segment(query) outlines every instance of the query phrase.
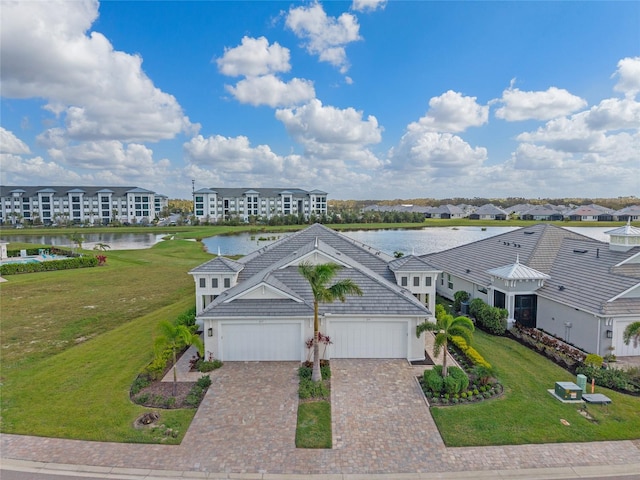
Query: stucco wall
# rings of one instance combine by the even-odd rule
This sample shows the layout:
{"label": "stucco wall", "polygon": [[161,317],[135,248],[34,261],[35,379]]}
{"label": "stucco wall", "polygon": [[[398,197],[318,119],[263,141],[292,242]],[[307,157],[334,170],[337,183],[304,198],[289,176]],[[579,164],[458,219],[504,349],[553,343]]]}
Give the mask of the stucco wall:
{"label": "stucco wall", "polygon": [[[611,339],[606,338],[604,322],[599,328],[600,318],[577,309],[550,301],[538,296],[537,327],[585,350],[590,353],[596,353],[603,356],[608,353],[607,347],[611,345]],[[571,323],[571,328],[566,327],[565,323]]]}

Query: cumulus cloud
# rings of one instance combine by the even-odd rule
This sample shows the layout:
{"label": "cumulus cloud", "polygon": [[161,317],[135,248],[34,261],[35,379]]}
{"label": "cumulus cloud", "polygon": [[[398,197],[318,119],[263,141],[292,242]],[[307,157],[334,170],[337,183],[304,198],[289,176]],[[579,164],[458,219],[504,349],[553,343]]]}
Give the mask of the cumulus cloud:
{"label": "cumulus cloud", "polygon": [[378,8],[382,9],[386,6],[387,0],[353,0],[352,6],[351,8],[355,11],[359,11],[363,12],[370,11],[374,11],[378,9]]}
{"label": "cumulus cloud", "polygon": [[328,17],[322,6],[318,2],[307,7],[303,6],[290,9],[286,18],[286,26],[293,31],[296,36],[304,40],[306,49],[310,54],[317,55],[321,61],[327,62],[340,69],[340,73],[346,73],[349,68],[345,48],[350,43],[361,39],[359,32],[359,25],[356,17],[348,13],[344,13],[337,18]]}
{"label": "cumulus cloud", "polygon": [[519,145],[515,152],[512,155],[513,165],[515,169],[523,170],[538,170],[547,171],[550,169],[557,169],[563,166],[563,162],[570,158],[569,154],[542,146],[535,145],[527,143],[524,143]]}
{"label": "cumulus cloud", "polygon": [[321,159],[354,162],[363,166],[374,167],[380,164],[379,160],[364,147],[381,142],[381,128],[378,124],[376,117],[370,115],[364,121],[363,113],[352,108],[340,109],[330,106],[323,106],[321,100],[315,99],[307,104],[293,109],[281,109],[276,111],[276,118],[283,123],[287,131],[294,139],[305,147],[306,154]]}
{"label": "cumulus cloud", "polygon": [[392,169],[396,170],[429,172],[435,176],[448,177],[460,175],[461,171],[467,171],[480,167],[487,158],[487,150],[483,147],[472,147],[459,136],[448,133],[441,133],[428,131],[410,130],[402,138],[398,146],[391,150],[390,155]]}
{"label": "cumulus cloud", "polygon": [[0,126],[0,153],[15,154],[30,154],[30,149],[24,142],[18,138],[10,131]]}
{"label": "cumulus cloud", "polygon": [[487,123],[488,117],[489,107],[477,104],[477,97],[464,96],[460,93],[449,90],[441,95],[430,99],[429,104],[430,109],[424,117],[420,118],[418,122],[414,122],[409,125],[408,130],[413,130],[439,132],[449,132],[454,133],[461,132],[470,127],[476,127]]}
{"label": "cumulus cloud", "polygon": [[586,125],[590,128],[596,130],[607,130],[636,129],[640,128],[640,103],[629,97],[622,99],[612,98],[601,101],[600,104],[591,108],[585,118]]}
{"label": "cumulus cloud", "polygon": [[239,102],[250,104],[256,106],[263,105],[267,105],[271,107],[286,107],[295,105],[306,102],[315,97],[315,90],[311,81],[295,78],[288,82],[284,82],[273,75],[265,75],[263,76],[246,78],[240,81],[234,86],[229,85],[225,86],[226,90],[236,98]]}
{"label": "cumulus cloud", "polygon": [[245,36],[241,41],[241,45],[233,48],[225,48],[224,55],[216,60],[220,72],[225,75],[230,76],[256,76],[289,71],[291,67],[290,62],[290,53],[289,49],[281,46],[276,42],[270,46],[266,37],[254,38]]}
{"label": "cumulus cloud", "polygon": [[25,159],[18,155],[1,153],[0,156],[0,163],[2,167],[0,170],[0,183],[6,185],[16,185],[61,184],[65,183],[69,184],[80,183],[93,180],[89,177],[84,177],[72,170],[66,168],[53,161],[46,162],[41,156]]}
{"label": "cumulus cloud", "polygon": [[636,96],[640,91],[640,57],[626,57],[618,62],[618,68],[614,75],[618,77],[618,82],[615,86],[613,90],[621,92],[628,96]]}
{"label": "cumulus cloud", "polygon": [[229,173],[270,172],[275,173],[282,170],[283,166],[282,158],[275,154],[268,145],[260,145],[252,147],[249,140],[246,136],[240,136],[233,138],[216,135],[205,138],[201,135],[197,135],[188,142],[183,145],[184,150],[188,160],[196,166],[212,168]]}
{"label": "cumulus cloud", "polygon": [[519,121],[532,119],[539,120],[548,120],[567,115],[585,107],[588,103],[583,99],[574,95],[564,89],[560,89],[556,87],[551,87],[544,91],[522,91],[516,88],[510,88],[503,91],[502,98],[498,101],[504,105],[496,110],[496,117],[509,121]]}
{"label": "cumulus cloud", "polygon": [[98,16],[98,2],[90,0],[78,1],[51,0],[46,2],[4,2],[0,27],[0,46],[3,63],[0,77],[3,87],[3,96],[10,98],[28,98],[43,97],[47,103],[46,108],[64,121],[65,134],[70,138],[80,140],[156,141],[175,137],[178,133],[197,129],[198,125],[192,125],[173,96],[158,89],[143,71],[141,57],[114,50],[109,41],[99,32],[86,33]]}

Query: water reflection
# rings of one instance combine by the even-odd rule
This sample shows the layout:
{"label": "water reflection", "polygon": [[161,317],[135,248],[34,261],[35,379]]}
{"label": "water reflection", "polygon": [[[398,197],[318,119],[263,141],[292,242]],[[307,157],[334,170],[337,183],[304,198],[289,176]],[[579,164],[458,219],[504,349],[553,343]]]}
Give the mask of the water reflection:
{"label": "water reflection", "polygon": [[[102,243],[108,245],[110,250],[123,250],[144,249],[149,248],[162,240],[168,234],[136,233],[103,233],[87,234],[80,232],[84,240],[82,247],[83,249],[90,250],[94,248],[96,244]],[[75,245],[66,235],[12,235],[5,238],[0,237],[0,241],[12,243],[18,242],[40,244],[61,247],[74,247]]]}
{"label": "water reflection", "polygon": [[[342,232],[348,237],[391,255],[397,250],[406,254],[422,255],[445,250],[511,231],[520,227],[430,227],[421,229],[362,230]],[[203,239],[203,243],[208,251],[215,254],[219,252],[223,255],[246,255],[279,239],[291,233],[274,233],[256,234],[243,233],[234,235],[221,235]],[[603,233],[612,227],[573,227],[569,230],[603,241],[608,241],[608,236]]]}

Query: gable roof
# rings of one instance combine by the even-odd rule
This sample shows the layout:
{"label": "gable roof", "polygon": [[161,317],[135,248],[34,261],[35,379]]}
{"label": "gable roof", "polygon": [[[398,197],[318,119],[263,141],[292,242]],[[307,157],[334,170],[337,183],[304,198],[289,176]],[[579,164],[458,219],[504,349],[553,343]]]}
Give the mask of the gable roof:
{"label": "gable roof", "polygon": [[[320,224],[316,224],[284,238],[241,259],[236,263],[244,265],[238,276],[238,284],[217,297],[199,316],[221,318],[255,316],[308,316],[313,314],[313,294],[307,280],[302,277],[298,270],[298,263],[318,255],[323,264],[329,258],[345,266],[337,272],[334,280],[352,279],[363,292],[362,296],[349,296],[347,301],[320,305],[320,312],[329,314],[380,316],[390,315],[427,317],[431,312],[406,289],[398,286],[388,264],[392,257],[374,249],[370,249]],[[261,286],[284,293],[282,297],[259,300],[253,298],[242,298],[249,292]]]}

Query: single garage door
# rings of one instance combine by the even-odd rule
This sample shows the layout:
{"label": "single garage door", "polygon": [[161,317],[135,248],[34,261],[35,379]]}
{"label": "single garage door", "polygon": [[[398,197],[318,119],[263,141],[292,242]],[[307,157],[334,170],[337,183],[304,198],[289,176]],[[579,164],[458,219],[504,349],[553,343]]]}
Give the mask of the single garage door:
{"label": "single garage door", "polygon": [[408,342],[407,335],[407,322],[350,321],[343,322],[332,322],[330,326],[333,352],[331,357],[338,358],[407,358],[407,346]]}
{"label": "single garage door", "polygon": [[301,323],[249,323],[233,324],[222,324],[220,330],[221,360],[226,361],[287,361],[291,360],[300,361],[302,352],[303,342],[301,335]]}

